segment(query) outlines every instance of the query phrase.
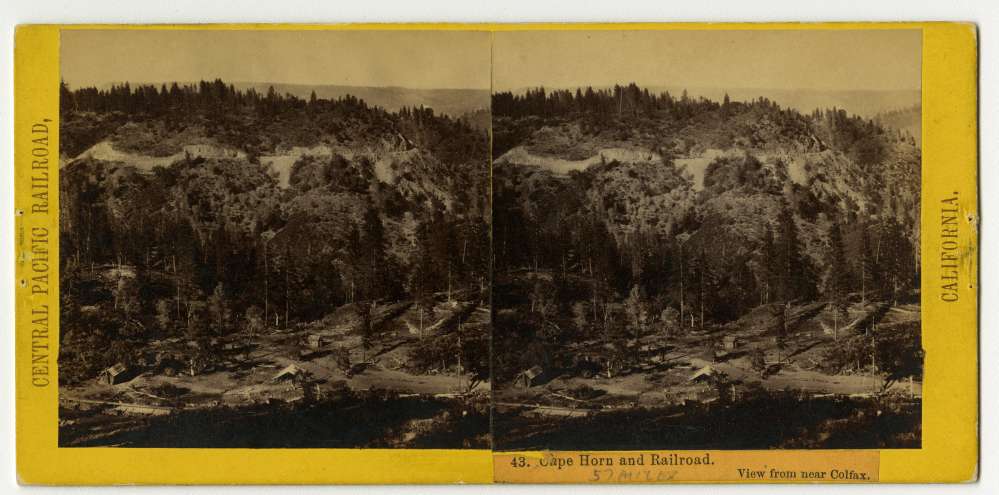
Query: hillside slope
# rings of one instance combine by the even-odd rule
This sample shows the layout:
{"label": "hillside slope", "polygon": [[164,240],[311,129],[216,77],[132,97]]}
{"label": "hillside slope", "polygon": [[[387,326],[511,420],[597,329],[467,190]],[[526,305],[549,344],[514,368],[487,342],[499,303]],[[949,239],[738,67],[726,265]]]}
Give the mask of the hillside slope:
{"label": "hillside slope", "polygon": [[[431,306],[434,293],[485,292],[488,273],[489,173],[487,135],[464,122],[423,109],[403,108],[395,113],[372,107],[354,96],[307,101],[271,90],[263,94],[215,81],[192,86],[119,86],[107,91],[63,88],[60,211],[66,366],[59,368],[71,382],[138,351],[146,341],[179,334],[196,341],[261,326],[288,328],[297,323],[313,321],[346,304],[376,304],[415,299]],[[94,266],[118,266],[116,279],[93,278]],[[116,352],[100,354],[99,348],[113,344]]]}

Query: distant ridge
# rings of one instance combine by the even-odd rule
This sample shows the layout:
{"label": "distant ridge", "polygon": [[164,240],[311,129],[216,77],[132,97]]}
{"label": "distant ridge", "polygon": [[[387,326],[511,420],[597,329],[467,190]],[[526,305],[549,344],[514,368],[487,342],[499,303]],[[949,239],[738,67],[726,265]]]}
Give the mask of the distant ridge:
{"label": "distant ridge", "polygon": [[[823,109],[835,107],[865,118],[871,118],[880,113],[919,105],[921,98],[921,90],[827,90],[797,89],[792,90],[774,89],[734,88],[730,89],[716,88],[687,89],[691,96],[701,96],[721,102],[726,92],[733,101],[745,101],[764,97],[773,101],[784,107],[791,107],[803,113],[809,113],[818,108]],[[683,88],[666,88],[673,94],[678,95],[683,92]]]}
{"label": "distant ridge", "polygon": [[333,85],[318,85],[271,83],[233,82],[237,89],[254,89],[259,92],[266,92],[271,85],[279,93],[293,95],[307,100],[314,90],[318,98],[335,99],[349,94],[362,99],[370,105],[378,106],[390,111],[395,111],[402,107],[431,107],[435,112],[455,117],[459,117],[489,108],[490,100],[489,90],[483,89],[420,89],[400,87],[376,87]]}
{"label": "distant ridge", "polygon": [[[290,94],[307,100],[314,90],[318,98],[335,99],[348,95],[362,99],[371,106],[377,106],[393,112],[403,107],[417,107],[422,106],[431,108],[437,113],[457,118],[489,109],[490,103],[490,94],[488,89],[423,89],[394,86],[380,87],[366,86],[294,84],[285,83],[224,81],[240,90],[253,89],[260,93],[265,93],[272,85],[278,94]],[[155,82],[127,81],[132,86],[149,84],[158,87],[164,84],[169,86],[175,82],[179,85],[197,85],[198,81],[161,81]],[[108,89],[115,85],[124,84],[126,81],[102,84],[99,89]]]}
{"label": "distant ridge", "polygon": [[[789,107],[804,113],[810,113],[817,108],[824,109],[836,107],[865,118],[873,118],[879,114],[920,105],[921,99],[921,90],[835,90],[744,88],[663,86],[640,86],[654,93],[668,92],[679,99],[685,89],[691,98],[701,97],[720,102],[727,93],[732,101],[749,101],[763,97],[775,102],[782,107]],[[529,88],[518,88],[514,93],[522,94]],[[594,89],[611,87],[606,85],[593,85]],[[569,89],[574,91],[576,87],[551,89]]]}
{"label": "distant ridge", "polygon": [[916,105],[911,107],[903,108],[880,113],[874,117],[874,120],[885,126],[897,129],[906,132],[913,137],[917,144],[921,144],[921,105]]}

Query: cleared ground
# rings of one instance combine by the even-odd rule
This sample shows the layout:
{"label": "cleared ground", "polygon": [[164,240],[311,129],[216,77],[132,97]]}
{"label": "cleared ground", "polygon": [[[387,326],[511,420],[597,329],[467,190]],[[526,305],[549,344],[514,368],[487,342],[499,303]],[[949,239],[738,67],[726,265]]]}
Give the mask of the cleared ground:
{"label": "cleared ground", "polygon": [[[856,410],[842,409],[842,420],[858,421],[867,413],[881,414],[878,404],[892,403],[899,408],[899,421],[907,424],[921,400],[921,380],[905,379],[888,383],[873,356],[844,367],[831,367],[830,356],[849,341],[863,341],[872,327],[881,338],[919,322],[921,312],[916,304],[892,306],[884,303],[855,302],[848,307],[848,317],[835,314],[828,303],[820,302],[792,306],[787,333],[779,347],[774,332],[772,308],[760,307],[732,323],[678,336],[647,335],[629,346],[642,349],[636,364],[608,373],[606,366],[586,374],[572,369],[551,369],[528,385],[523,378],[498,386],[495,393],[495,439],[500,449],[572,447],[569,431],[590,431],[594,424],[608,427],[615,417],[645,411],[648,421],[669,423],[671,428],[699,427],[696,422],[735,408],[746,415],[744,428],[767,420],[765,411],[754,412],[748,405],[769,401],[796,401],[809,415],[832,403],[837,410],[845,403],[853,403]],[[602,341],[574,342],[572,352],[599,355],[608,345]],[[696,449],[699,441],[714,442],[708,435],[674,438],[678,442]],[[757,448],[773,447],[786,439],[776,434]],[[549,423],[558,419],[572,420],[574,426],[556,426]],[[818,426],[832,420],[817,414],[813,419]],[[611,448],[596,443],[575,448]],[[819,435],[828,439],[833,434],[826,432]],[[714,408],[715,414],[700,410]]]}
{"label": "cleared ground", "polygon": [[[373,313],[374,336],[365,348],[358,330],[361,321],[353,304],[341,308],[322,320],[290,328],[274,329],[253,334],[244,331],[219,338],[212,344],[220,353],[219,361],[193,373],[185,358],[198,351],[194,342],[179,337],[153,342],[145,350],[148,355],[177,356],[175,364],[144,367],[135,366],[120,383],[110,384],[98,379],[60,388],[61,444],[102,444],[101,439],[116,439],[122,432],[149,429],[151,417],[226,414],[253,424],[249,418],[288,412],[304,406],[307,387],[312,409],[400,408],[392,413],[402,425],[394,437],[415,440],[420,420],[431,421],[453,405],[481,403],[490,390],[488,381],[476,381],[466,367],[459,368],[458,358],[443,361],[437,369],[415,369],[409,363],[414,346],[431,339],[448,338],[461,322],[465,332],[487,331],[488,308],[471,301],[449,301],[442,297],[420,333],[418,309],[409,301],[380,305]],[[351,444],[345,436],[322,431],[330,445]],[[344,366],[343,354],[349,355],[349,367]],[[137,442],[141,444],[158,441],[154,438]],[[390,442],[373,436],[369,441]]]}

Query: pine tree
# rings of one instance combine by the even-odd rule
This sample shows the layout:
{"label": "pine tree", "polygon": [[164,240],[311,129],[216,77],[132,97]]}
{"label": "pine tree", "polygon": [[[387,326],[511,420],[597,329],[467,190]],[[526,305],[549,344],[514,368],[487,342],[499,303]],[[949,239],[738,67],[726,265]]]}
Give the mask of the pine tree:
{"label": "pine tree", "polygon": [[834,220],[830,225],[829,236],[830,245],[826,263],[827,265],[826,294],[833,307],[834,313],[834,338],[838,338],[839,322],[848,316],[847,310],[848,304],[847,294],[849,290],[849,273],[847,267],[843,237],[838,220]]}
{"label": "pine tree", "polygon": [[695,262],[697,277],[695,281],[697,285],[698,313],[698,317],[700,328],[704,330],[705,322],[705,308],[708,295],[711,292],[709,288],[712,277],[708,265],[705,246],[702,244],[700,252]]}
{"label": "pine tree", "polygon": [[890,218],[884,222],[882,229],[881,254],[880,258],[882,269],[882,293],[889,296],[893,305],[897,304],[901,296],[914,285],[915,263],[911,246],[900,224],[894,218]]}
{"label": "pine tree", "polygon": [[208,300],[208,311],[211,318],[211,324],[214,329],[216,334],[220,335],[224,335],[229,317],[229,312],[227,300],[222,282],[219,282],[214,289],[212,294]]}
{"label": "pine tree", "polygon": [[361,321],[360,325],[362,356],[362,362],[367,362],[368,356],[368,351],[374,346],[374,331],[372,318],[372,314],[374,310],[374,304],[370,301],[365,301],[358,304],[358,310]]}
{"label": "pine tree", "polygon": [[59,98],[60,110],[60,115],[67,115],[71,110],[76,110],[75,96],[73,92],[69,90],[68,86],[62,79],[60,82],[60,94]]}
{"label": "pine tree", "polygon": [[769,304],[772,299],[776,299],[778,288],[778,282],[779,266],[773,231],[768,222],[764,229],[763,244],[761,248],[761,271],[760,278],[762,282],[761,293],[761,304]]}
{"label": "pine tree", "polygon": [[863,221],[860,225],[861,232],[860,251],[857,262],[859,274],[859,282],[861,293],[861,301],[865,304],[877,283],[878,277],[876,264],[869,233],[869,224]]}
{"label": "pine tree", "polygon": [[356,253],[355,259],[359,260],[362,266],[360,285],[363,300],[373,301],[385,295],[388,288],[385,283],[384,274],[381,268],[386,259],[384,244],[384,229],[378,211],[370,207],[365,212],[360,233],[361,237],[359,245],[360,252]]}
{"label": "pine tree", "polygon": [[[613,288],[612,283],[616,269],[617,251],[614,241],[602,219],[594,215],[591,219],[591,256],[590,271],[592,275],[592,308],[594,315],[594,321],[602,321],[602,325],[605,331],[609,322],[610,311],[610,301],[613,297]],[[597,308],[603,306],[602,316]]]}
{"label": "pine tree", "polygon": [[628,298],[625,301],[625,306],[631,321],[630,322],[634,329],[636,339],[640,339],[647,321],[648,313],[648,305],[644,289],[636,284],[630,289]]}
{"label": "pine tree", "polygon": [[780,212],[778,219],[780,237],[777,247],[779,266],[779,293],[782,300],[789,301],[801,298],[809,298],[813,296],[815,287],[811,265],[803,254],[795,221],[789,205],[785,203]]}

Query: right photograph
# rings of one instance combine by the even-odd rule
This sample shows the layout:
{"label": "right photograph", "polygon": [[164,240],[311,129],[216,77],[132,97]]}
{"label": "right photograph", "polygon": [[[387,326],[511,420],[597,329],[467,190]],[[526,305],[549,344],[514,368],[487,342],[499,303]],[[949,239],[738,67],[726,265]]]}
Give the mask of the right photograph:
{"label": "right photograph", "polygon": [[494,33],[492,99],[493,215],[493,440],[496,450],[813,449],[920,449],[923,360],[920,301],[921,30],[745,30],[646,30],[512,31]]}

